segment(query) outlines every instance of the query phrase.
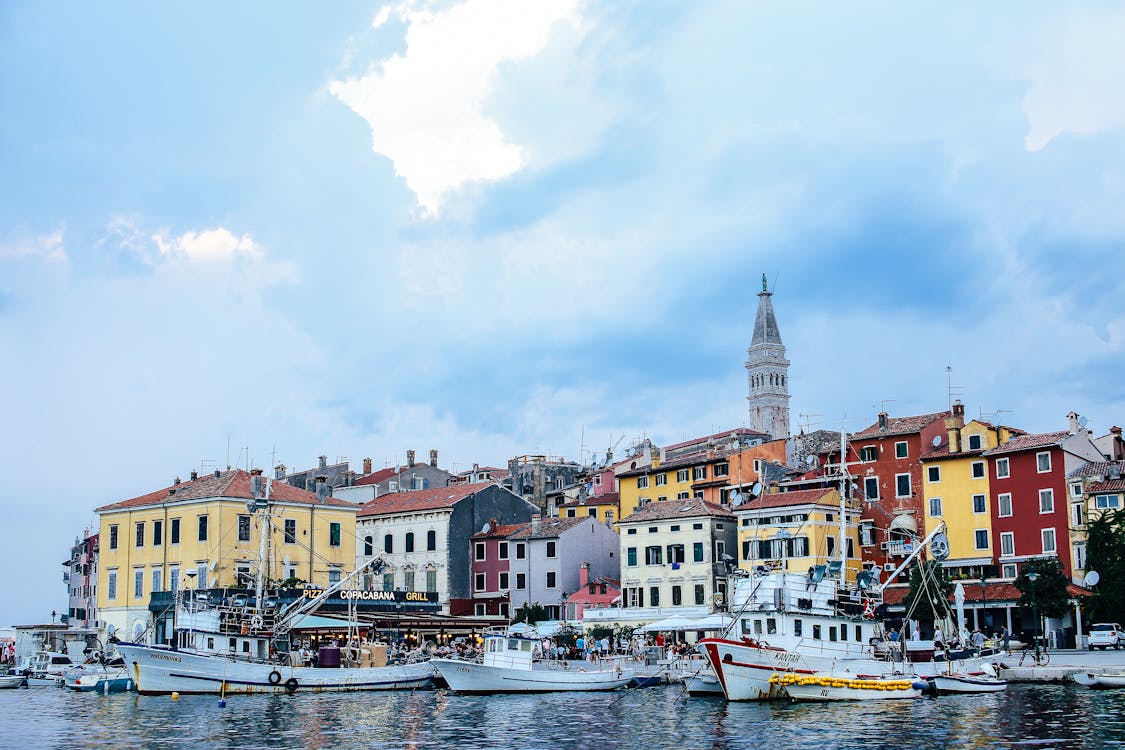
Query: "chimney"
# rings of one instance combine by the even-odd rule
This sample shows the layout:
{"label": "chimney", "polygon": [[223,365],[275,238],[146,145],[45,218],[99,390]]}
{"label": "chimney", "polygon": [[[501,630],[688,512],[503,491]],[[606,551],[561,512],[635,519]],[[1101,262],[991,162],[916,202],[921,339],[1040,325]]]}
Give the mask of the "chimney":
{"label": "chimney", "polygon": [[356,478],[356,473],[352,470],[346,471],[345,478],[346,486],[353,486]]}
{"label": "chimney", "polygon": [[214,472],[214,477],[218,479],[221,475],[221,471],[217,468]]}
{"label": "chimney", "polygon": [[176,491],[177,491],[175,487],[171,487],[168,491],[169,496],[175,495]]}
{"label": "chimney", "polygon": [[1068,430],[1071,435],[1076,434],[1080,431],[1079,416],[1076,412],[1072,411],[1066,415],[1068,422]]}
{"label": "chimney", "polygon": [[411,449],[406,451],[407,459],[407,468],[413,468],[415,465],[415,451]]}
{"label": "chimney", "polygon": [[198,472],[194,470],[190,472],[190,480],[194,482],[198,479]]}
{"label": "chimney", "polygon": [[495,533],[498,526],[498,520],[495,518],[491,518],[489,521],[489,533]]}
{"label": "chimney", "polygon": [[952,414],[954,419],[958,420],[958,427],[964,427],[965,408],[963,403],[959,398],[952,403]]}
{"label": "chimney", "polygon": [[363,474],[368,475],[372,473],[372,460],[369,456],[363,459]]}
{"label": "chimney", "polygon": [[178,485],[181,483],[181,479],[178,475],[174,480],[174,485]]}
{"label": "chimney", "polygon": [[948,438],[948,449],[950,453],[956,453],[960,452],[960,428],[963,424],[959,424],[956,417],[945,418],[945,426]]}
{"label": "chimney", "polygon": [[432,449],[429,451],[430,461],[430,465],[436,468],[438,465],[438,452],[436,449]]}
{"label": "chimney", "polygon": [[1112,439],[1111,452],[1111,460],[1120,460],[1125,458],[1125,443],[1122,436],[1122,428],[1117,426],[1112,426],[1109,431]]}
{"label": "chimney", "polygon": [[315,489],[318,503],[324,503],[330,495],[330,489],[327,484],[327,476],[323,475],[318,475],[315,479]]}
{"label": "chimney", "polygon": [[283,464],[279,464],[274,468],[275,474],[275,479],[283,479],[286,475],[287,467]]}
{"label": "chimney", "polygon": [[531,530],[532,534],[537,535],[541,532],[541,515],[538,513],[536,513],[531,516]]}
{"label": "chimney", "polygon": [[589,562],[584,562],[580,565],[579,574],[579,587],[587,587],[589,582],[589,570],[590,566]]}
{"label": "chimney", "polygon": [[878,426],[880,430],[886,430],[888,427],[888,414],[885,412],[880,412],[878,415]]}

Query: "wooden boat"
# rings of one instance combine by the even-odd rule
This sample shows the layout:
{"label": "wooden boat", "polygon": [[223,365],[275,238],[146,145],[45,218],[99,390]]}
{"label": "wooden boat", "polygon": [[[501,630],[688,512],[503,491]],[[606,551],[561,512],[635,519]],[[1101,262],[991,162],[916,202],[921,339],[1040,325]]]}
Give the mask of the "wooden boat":
{"label": "wooden boat", "polygon": [[1116,674],[1085,672],[1080,672],[1073,675],[1075,681],[1079,684],[1095,689],[1104,689],[1125,688],[1125,674]]}
{"label": "wooden boat", "polygon": [[781,673],[770,676],[770,682],[785,690],[792,701],[828,702],[912,699],[920,697],[927,683],[914,676],[901,676],[896,678],[863,676],[843,672],[807,675],[792,673]]}
{"label": "wooden boat", "polygon": [[939,694],[958,693],[974,693],[997,692],[1005,690],[1007,686],[1007,681],[985,674],[976,674],[951,673],[935,675],[928,679]]}

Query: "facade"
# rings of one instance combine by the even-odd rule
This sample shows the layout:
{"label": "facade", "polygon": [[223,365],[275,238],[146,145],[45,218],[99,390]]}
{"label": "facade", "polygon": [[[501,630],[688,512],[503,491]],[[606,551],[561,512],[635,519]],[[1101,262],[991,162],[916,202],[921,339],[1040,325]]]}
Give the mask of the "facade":
{"label": "facade", "polygon": [[510,561],[513,554],[513,546],[507,538],[526,524],[512,524],[502,525],[492,518],[486,527],[471,537],[472,550],[471,557],[472,595],[470,604],[474,616],[511,617],[511,588]]}
{"label": "facade", "polygon": [[68,560],[63,563],[65,569],[63,579],[67,585],[68,595],[68,607],[64,622],[74,627],[96,627],[97,619],[97,574],[98,534],[91,534],[87,531],[76,539]]}
{"label": "facade", "polygon": [[470,538],[493,520],[502,525],[529,521],[536,507],[497,484],[479,483],[386,494],[363,505],[357,516],[355,557],[357,566],[377,556],[386,563],[380,580],[369,582],[373,587],[389,590],[437,592],[442,612],[453,615],[472,614]]}
{"label": "facade", "polygon": [[586,617],[588,611],[592,613],[597,610],[605,610],[621,602],[620,580],[606,577],[589,578],[589,563],[584,563],[580,566],[578,586],[576,590],[566,598],[565,609],[563,616],[563,620],[581,620]]}
{"label": "facade", "polygon": [[786,350],[781,338],[772,304],[772,294],[769,290],[763,273],[762,291],[758,293],[759,301],[752,339],[745,365],[747,372],[749,391],[748,400],[750,425],[753,430],[767,434],[773,439],[784,439],[789,437],[789,410],[788,371],[790,363],[786,358]]}
{"label": "facade", "polygon": [[540,455],[524,455],[509,460],[508,469],[510,476],[510,485],[513,492],[535,503],[542,515],[550,515],[552,509],[547,506],[547,493],[576,485],[579,477],[583,472],[583,467],[576,463],[560,457]]}
{"label": "facade", "polygon": [[416,463],[415,450],[407,450],[406,455],[406,464],[373,471],[371,458],[365,458],[363,462],[363,474],[352,479],[349,486],[336,491],[335,496],[354,502],[365,503],[378,497],[390,493],[445,487],[450,483],[451,474],[437,466],[438,451],[430,450],[430,463]]}
{"label": "facade", "polygon": [[350,472],[349,463],[345,460],[329,465],[327,456],[322,455],[318,457],[318,463],[316,467],[297,472],[289,473],[285,464],[280,464],[274,467],[274,479],[283,481],[297,488],[315,491],[316,484],[319,478],[333,488],[349,486],[354,478],[354,472]]}
{"label": "facade", "polygon": [[495,467],[484,466],[474,463],[472,469],[454,474],[450,478],[449,484],[470,484],[486,482],[492,483],[501,482],[510,478],[508,470]]}
{"label": "facade", "polygon": [[728,565],[733,570],[737,560],[737,532],[734,516],[727,508],[696,498],[678,501],[648,504],[620,521],[622,612],[618,613],[619,619],[646,622],[674,613],[686,616],[703,616],[726,606]]}
{"label": "facade", "polygon": [[[1089,461],[1068,474],[1068,492],[1072,506],[1071,531],[1071,552],[1074,563],[1073,580],[1080,581],[1087,571],[1086,558],[1087,524],[1104,513],[1125,508],[1125,460]],[[1103,450],[1103,446],[1098,446],[1099,451]]]}
{"label": "facade", "polygon": [[619,536],[613,529],[589,516],[581,518],[541,518],[534,515],[530,522],[509,535],[511,587],[511,604],[514,611],[524,604],[537,603],[546,606],[550,619],[560,619],[567,596],[578,589],[580,577],[580,567],[585,563],[589,565],[587,572],[591,576],[616,578],[620,573]]}
{"label": "facade", "polygon": [[[247,588],[258,574],[261,513],[249,513],[247,503],[260,495],[261,471],[218,471],[141,496],[95,509],[99,517],[97,604],[99,618],[131,639],[139,638],[150,624],[150,596],[180,589]],[[278,481],[271,488],[270,554],[263,575],[269,580],[299,579],[318,586],[325,586],[353,570],[356,505],[332,497],[323,483],[315,494]]]}
{"label": "facade", "polygon": [[617,520],[619,511],[619,497],[617,493],[608,493],[598,496],[575,500],[568,500],[558,507],[558,517],[573,518],[587,516],[593,517],[600,522],[612,524]]}

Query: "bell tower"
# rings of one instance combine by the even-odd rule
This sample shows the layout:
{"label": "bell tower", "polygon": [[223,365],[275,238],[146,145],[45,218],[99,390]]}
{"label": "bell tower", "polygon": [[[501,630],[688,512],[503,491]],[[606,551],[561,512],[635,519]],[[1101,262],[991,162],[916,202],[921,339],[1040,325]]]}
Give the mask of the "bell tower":
{"label": "bell tower", "polygon": [[758,293],[759,300],[752,340],[745,365],[748,375],[749,393],[748,397],[750,426],[753,430],[768,434],[774,439],[788,438],[789,434],[789,409],[788,370],[790,363],[786,358],[786,349],[781,339],[772,303],[772,293],[768,288],[766,276],[762,275],[762,291]]}

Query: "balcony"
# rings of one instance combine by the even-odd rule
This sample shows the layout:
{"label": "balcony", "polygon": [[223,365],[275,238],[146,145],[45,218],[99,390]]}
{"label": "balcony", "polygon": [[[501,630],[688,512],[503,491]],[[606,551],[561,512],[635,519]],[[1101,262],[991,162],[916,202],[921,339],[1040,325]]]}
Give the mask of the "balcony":
{"label": "balcony", "polygon": [[912,553],[915,549],[915,542],[907,540],[894,540],[886,543],[886,549],[888,556],[895,556],[904,557]]}

